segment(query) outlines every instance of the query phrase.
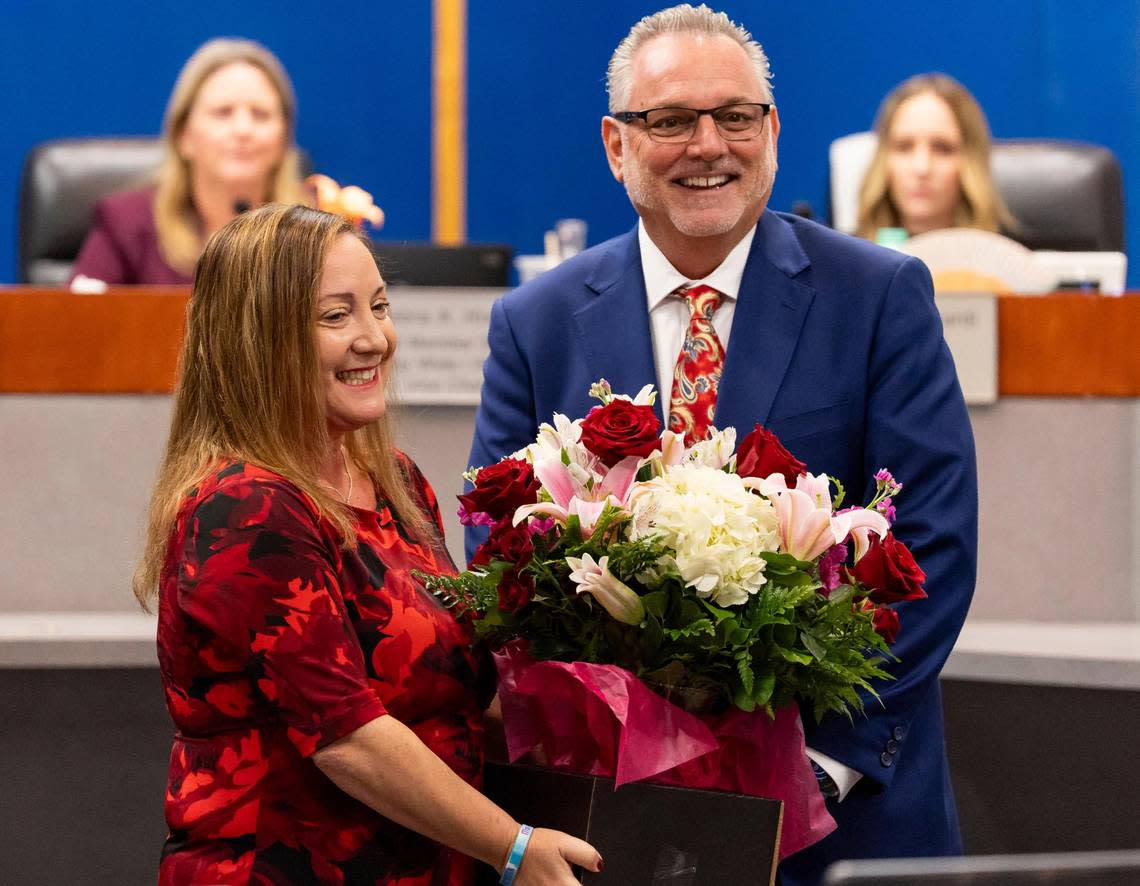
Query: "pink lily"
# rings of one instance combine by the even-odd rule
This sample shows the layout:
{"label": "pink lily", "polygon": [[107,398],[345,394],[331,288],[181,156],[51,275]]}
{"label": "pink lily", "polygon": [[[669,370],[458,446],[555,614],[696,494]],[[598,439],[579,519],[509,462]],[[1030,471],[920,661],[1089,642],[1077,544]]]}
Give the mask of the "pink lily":
{"label": "pink lily", "polygon": [[605,507],[611,505],[619,509],[625,507],[637,472],[639,459],[633,455],[618,462],[600,478],[593,476],[583,481],[557,458],[543,459],[534,465],[535,475],[552,500],[523,505],[516,510],[513,521],[516,526],[529,516],[537,514],[548,516],[564,524],[571,514],[578,517],[584,536],[591,534]]}
{"label": "pink lily", "polygon": [[856,562],[868,549],[870,531],[884,537],[890,526],[881,514],[864,508],[853,508],[833,515],[829,478],[825,475],[800,474],[794,489],[789,489],[783,474],[773,474],[766,478],[758,480],[746,478],[745,484],[758,490],[773,503],[778,517],[781,550],[802,561],[813,562],[835,545],[845,543],[849,537],[854,539]]}
{"label": "pink lily", "polygon": [[890,524],[886,517],[875,510],[855,506],[840,512],[835,516],[835,521],[845,521],[846,529],[849,536],[854,542],[854,562],[858,563],[870,547],[870,533],[874,532],[881,540],[887,534]]}

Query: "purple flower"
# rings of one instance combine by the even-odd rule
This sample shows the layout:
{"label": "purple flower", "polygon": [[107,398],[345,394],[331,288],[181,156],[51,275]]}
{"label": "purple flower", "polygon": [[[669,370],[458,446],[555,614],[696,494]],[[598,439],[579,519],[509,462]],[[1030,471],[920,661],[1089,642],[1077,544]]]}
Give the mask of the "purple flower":
{"label": "purple flower", "polygon": [[531,519],[529,526],[529,530],[532,536],[543,535],[553,529],[556,524],[555,518],[550,517],[539,519]]}
{"label": "purple flower", "polygon": [[902,490],[902,484],[895,479],[889,470],[885,468],[881,468],[875,473],[874,478],[878,486],[885,491],[888,496],[895,496]]}
{"label": "purple flower", "polygon": [[885,517],[890,523],[894,523],[896,515],[896,510],[890,497],[885,497],[875,505],[875,509]]}
{"label": "purple flower", "polygon": [[827,595],[836,588],[840,582],[840,568],[846,560],[848,552],[847,544],[843,543],[832,546],[822,557],[819,562],[820,580]]}
{"label": "purple flower", "polygon": [[457,509],[457,515],[461,525],[467,526],[494,525],[495,521],[487,512],[468,512],[464,505],[460,503]]}

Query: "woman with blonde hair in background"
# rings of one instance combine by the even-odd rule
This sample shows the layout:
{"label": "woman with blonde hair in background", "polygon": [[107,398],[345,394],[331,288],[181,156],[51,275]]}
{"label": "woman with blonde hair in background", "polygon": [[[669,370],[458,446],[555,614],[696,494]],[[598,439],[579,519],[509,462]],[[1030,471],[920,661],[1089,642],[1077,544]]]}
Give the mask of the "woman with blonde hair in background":
{"label": "woman with blonde hair in background", "polygon": [[80,277],[109,284],[189,284],[195,263],[208,237],[242,211],[268,202],[307,203],[312,201],[301,180],[299,153],[294,141],[296,103],[291,82],[281,62],[266,47],[246,39],[216,38],[202,45],[183,66],[166,107],[162,137],[163,158],[154,186],[112,195],[96,204],[93,225],[73,268],[73,282]]}
{"label": "woman with blonde hair in background", "polygon": [[169,833],[160,864],[160,883],[331,883],[469,886],[477,859],[493,866],[518,886],[573,886],[573,863],[599,871],[602,860],[588,843],[557,831],[525,828],[480,793],[482,710],[493,691],[485,661],[471,650],[471,629],[424,588],[419,573],[453,572],[433,491],[412,461],[393,447],[386,391],[397,340],[385,284],[365,240],[344,218],[301,206],[269,205],[239,216],[210,239],[196,269],[167,448],[152,499],[146,546],[133,586],[144,607],[158,595],[158,651],[168,710],[176,726],[165,806]]}
{"label": "woman with blonde hair in background", "polygon": [[913,76],[895,88],[882,103],[876,117],[877,149],[861,186],[856,234],[873,241],[881,228],[902,228],[911,236],[940,228],[969,227],[995,232],[1015,225],[997,190],[990,172],[990,135],[985,116],[973,96],[958,82],[945,74],[930,73]]}

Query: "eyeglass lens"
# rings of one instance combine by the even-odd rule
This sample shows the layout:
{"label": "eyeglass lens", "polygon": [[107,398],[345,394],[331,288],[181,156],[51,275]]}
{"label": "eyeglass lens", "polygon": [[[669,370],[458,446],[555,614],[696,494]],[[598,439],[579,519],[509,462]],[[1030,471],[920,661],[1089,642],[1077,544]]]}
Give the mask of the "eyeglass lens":
{"label": "eyeglass lens", "polygon": [[682,141],[691,137],[701,114],[708,113],[713,119],[722,136],[728,140],[742,140],[756,137],[762,130],[765,116],[763,106],[751,104],[738,104],[720,107],[709,111],[699,111],[687,108],[661,108],[650,111],[646,117],[647,130],[651,137],[660,141]]}

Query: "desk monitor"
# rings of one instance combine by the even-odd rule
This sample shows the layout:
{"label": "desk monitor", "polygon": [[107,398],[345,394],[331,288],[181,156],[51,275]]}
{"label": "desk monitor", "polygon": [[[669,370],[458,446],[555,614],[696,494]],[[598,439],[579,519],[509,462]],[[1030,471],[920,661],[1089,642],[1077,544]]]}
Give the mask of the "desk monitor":
{"label": "desk monitor", "polygon": [[462,286],[504,288],[508,286],[512,254],[511,246],[501,244],[467,244],[446,246],[423,242],[395,242],[373,241],[372,248],[379,262],[382,275],[389,285]]}
{"label": "desk monitor", "polygon": [[1140,882],[1140,850],[961,857],[842,861],[831,865],[825,874],[824,886],[1134,886]]}
{"label": "desk monitor", "polygon": [[1033,251],[1032,256],[1033,265],[1052,276],[1054,290],[1082,290],[1097,291],[1106,295],[1120,295],[1124,292],[1127,263],[1126,254],[1119,252],[1089,252]]}

